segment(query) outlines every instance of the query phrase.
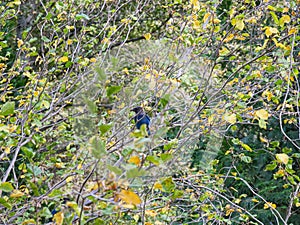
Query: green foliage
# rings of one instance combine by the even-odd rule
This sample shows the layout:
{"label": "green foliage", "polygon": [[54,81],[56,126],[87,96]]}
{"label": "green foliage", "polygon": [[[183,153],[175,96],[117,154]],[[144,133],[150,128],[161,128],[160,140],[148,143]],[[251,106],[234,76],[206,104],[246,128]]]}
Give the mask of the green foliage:
{"label": "green foliage", "polygon": [[[299,30],[298,1],[293,0],[286,4],[280,1],[207,1],[191,0],[117,1],[113,0],[60,2],[54,1],[15,1],[0,3],[1,18],[0,45],[0,178],[0,214],[3,224],[46,224],[52,220],[57,224],[73,224],[75,219],[81,224],[265,224],[297,224],[299,219],[299,157],[299,69],[297,64],[299,56]],[[150,136],[145,126],[136,131],[130,109],[142,105],[151,119]],[[59,211],[53,216],[52,210]]]}

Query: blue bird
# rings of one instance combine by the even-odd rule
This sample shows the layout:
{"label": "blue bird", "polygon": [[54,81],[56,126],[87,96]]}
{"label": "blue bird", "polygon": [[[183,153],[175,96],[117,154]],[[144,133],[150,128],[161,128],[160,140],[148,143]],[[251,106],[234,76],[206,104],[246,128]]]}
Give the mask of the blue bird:
{"label": "blue bird", "polygon": [[136,128],[139,129],[140,129],[143,124],[147,125],[146,126],[146,130],[147,128],[148,135],[150,135],[150,131],[149,127],[150,123],[150,117],[145,113],[143,108],[141,107],[136,107],[131,110],[132,111],[136,113],[136,116],[135,114],[134,118],[136,124]]}

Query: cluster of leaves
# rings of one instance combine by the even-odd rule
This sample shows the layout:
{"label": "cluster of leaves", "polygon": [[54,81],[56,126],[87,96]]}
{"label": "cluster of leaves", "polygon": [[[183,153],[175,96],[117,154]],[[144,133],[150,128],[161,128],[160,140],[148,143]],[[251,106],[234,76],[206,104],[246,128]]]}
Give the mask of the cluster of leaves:
{"label": "cluster of leaves", "polygon": [[[78,0],[66,3],[58,1],[24,1],[14,0],[1,4],[0,61],[1,78],[0,85],[0,164],[0,212],[2,224],[45,224],[52,221],[57,224],[163,224],[265,224],[270,221],[275,224],[297,223],[299,216],[299,191],[300,187],[299,160],[299,25],[298,1],[226,1],[174,0],[154,1]],[[152,118],[151,135],[147,135],[146,127],[135,130],[130,109],[141,104]]]}

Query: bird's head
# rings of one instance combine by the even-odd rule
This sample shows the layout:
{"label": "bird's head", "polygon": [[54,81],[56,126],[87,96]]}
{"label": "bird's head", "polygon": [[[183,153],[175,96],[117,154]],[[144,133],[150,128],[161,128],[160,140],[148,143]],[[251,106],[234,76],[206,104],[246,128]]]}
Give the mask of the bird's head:
{"label": "bird's head", "polygon": [[136,113],[137,114],[138,114],[144,111],[142,107],[138,106],[139,107],[136,107],[130,110]]}

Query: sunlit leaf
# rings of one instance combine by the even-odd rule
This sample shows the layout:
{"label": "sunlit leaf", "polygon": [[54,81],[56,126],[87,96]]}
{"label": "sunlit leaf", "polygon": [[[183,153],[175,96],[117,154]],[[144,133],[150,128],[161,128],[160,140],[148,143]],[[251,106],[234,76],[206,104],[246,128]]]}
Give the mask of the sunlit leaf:
{"label": "sunlit leaf", "polygon": [[288,155],[284,153],[279,153],[281,154],[276,154],[276,158],[279,163],[282,163],[286,165],[287,163],[288,165],[289,157]]}
{"label": "sunlit leaf", "polygon": [[141,200],[137,194],[129,190],[122,190],[119,195],[119,198],[124,201],[124,202],[128,204],[132,204],[137,205],[141,203]]}
{"label": "sunlit leaf", "polygon": [[237,119],[236,118],[236,114],[234,113],[230,114],[225,114],[224,117],[225,121],[229,122],[231,124],[235,124]]}
{"label": "sunlit leaf", "polygon": [[141,162],[140,158],[137,156],[133,156],[129,158],[128,162],[131,163],[132,163],[138,166]]}
{"label": "sunlit leaf", "polygon": [[107,96],[109,97],[119,92],[122,88],[122,86],[110,86],[106,88]]}
{"label": "sunlit leaf", "polygon": [[14,189],[13,185],[9,182],[4,182],[0,184],[0,190],[4,191],[5,192],[11,192],[13,189],[14,191]]}
{"label": "sunlit leaf", "polygon": [[62,56],[64,57],[61,57],[57,60],[60,62],[67,62],[69,60],[67,56]]}
{"label": "sunlit leaf", "polygon": [[24,196],[24,193],[19,190],[15,190],[17,189],[13,190],[13,191],[10,195],[11,198],[16,198]]}
{"label": "sunlit leaf", "polygon": [[61,211],[58,212],[54,215],[52,220],[54,221],[56,225],[62,225],[63,223],[64,217],[64,213]]}
{"label": "sunlit leaf", "polygon": [[144,36],[146,40],[150,40],[151,36],[151,34],[149,33],[145,34],[144,35]]}
{"label": "sunlit leaf", "polygon": [[6,102],[5,104],[1,106],[1,110],[0,114],[4,116],[6,116],[14,113],[15,107],[15,102],[13,102],[9,101],[11,102]]}
{"label": "sunlit leaf", "polygon": [[269,116],[269,113],[264,109],[259,109],[261,110],[257,110],[255,113],[255,115],[259,118],[263,120],[268,120]]}
{"label": "sunlit leaf", "polygon": [[265,29],[265,33],[267,37],[269,37],[274,34],[277,34],[279,32],[277,28],[271,27],[266,27]]}

